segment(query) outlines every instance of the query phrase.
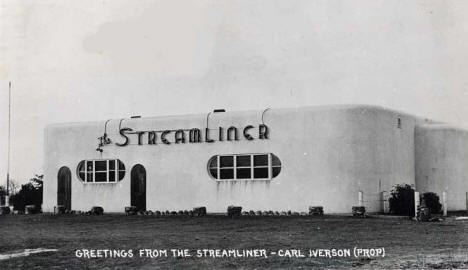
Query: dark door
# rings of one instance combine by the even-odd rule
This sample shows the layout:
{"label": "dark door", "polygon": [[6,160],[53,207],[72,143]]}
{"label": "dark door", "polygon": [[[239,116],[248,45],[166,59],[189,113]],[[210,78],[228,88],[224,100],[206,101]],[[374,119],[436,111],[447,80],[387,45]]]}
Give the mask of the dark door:
{"label": "dark door", "polygon": [[146,211],[146,170],[142,165],[138,164],[132,168],[131,173],[131,205],[136,206],[138,211]]}
{"label": "dark door", "polygon": [[61,167],[58,173],[57,192],[57,205],[64,205],[67,210],[71,210],[71,172],[69,168],[65,166]]}

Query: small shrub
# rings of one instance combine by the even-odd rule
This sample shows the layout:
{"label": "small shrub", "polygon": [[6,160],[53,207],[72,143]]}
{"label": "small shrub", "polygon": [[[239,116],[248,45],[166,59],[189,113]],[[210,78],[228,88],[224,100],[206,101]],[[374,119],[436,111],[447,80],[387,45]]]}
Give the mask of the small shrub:
{"label": "small shrub", "polygon": [[400,184],[395,186],[391,192],[391,196],[389,199],[390,214],[391,213],[395,215],[414,216],[415,212],[414,207],[414,189],[410,185],[406,184]]}
{"label": "small shrub", "polygon": [[241,216],[242,208],[243,207],[238,206],[234,206],[230,205],[232,206],[228,206],[227,211],[228,216],[231,217],[236,217]]}
{"label": "small shrub", "polygon": [[423,194],[423,201],[425,205],[425,206],[429,208],[431,213],[433,214],[437,214],[441,212],[442,208],[442,206],[440,202],[439,197],[436,193],[432,192],[427,192]]}

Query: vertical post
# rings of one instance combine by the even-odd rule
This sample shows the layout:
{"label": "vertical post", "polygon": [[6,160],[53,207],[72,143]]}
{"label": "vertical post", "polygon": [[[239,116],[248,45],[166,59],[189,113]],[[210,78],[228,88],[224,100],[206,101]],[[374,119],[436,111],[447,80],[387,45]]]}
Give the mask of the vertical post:
{"label": "vertical post", "polygon": [[386,191],[382,191],[381,194],[382,205],[383,213],[387,214],[388,212],[389,214],[389,207],[388,196],[388,192]]}
{"label": "vertical post", "polygon": [[442,194],[443,208],[443,216],[447,216],[448,207],[447,202],[447,192],[445,191],[444,190]]}
{"label": "vertical post", "polygon": [[7,170],[7,187],[5,199],[5,206],[9,207],[9,181],[10,161],[10,133],[11,111],[11,80],[9,83],[9,93],[8,112],[8,151]]}
{"label": "vertical post", "polygon": [[417,217],[418,207],[420,203],[420,199],[419,192],[415,191],[414,192],[414,200],[415,206],[414,204],[415,214],[414,213],[415,217]]}
{"label": "vertical post", "polygon": [[468,212],[468,192],[466,192],[466,209]]}
{"label": "vertical post", "polygon": [[363,193],[364,192],[360,191],[358,193],[358,204],[359,206],[363,206]]}

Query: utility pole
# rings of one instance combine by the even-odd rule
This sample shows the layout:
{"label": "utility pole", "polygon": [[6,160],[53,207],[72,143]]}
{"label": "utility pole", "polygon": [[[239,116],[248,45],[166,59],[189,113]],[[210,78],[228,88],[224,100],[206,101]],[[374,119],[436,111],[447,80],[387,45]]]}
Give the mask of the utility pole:
{"label": "utility pole", "polygon": [[11,115],[11,80],[9,83],[9,92],[8,111],[8,152],[7,171],[7,189],[5,199],[5,206],[9,207],[9,183],[10,163],[10,133],[11,127],[10,129]]}

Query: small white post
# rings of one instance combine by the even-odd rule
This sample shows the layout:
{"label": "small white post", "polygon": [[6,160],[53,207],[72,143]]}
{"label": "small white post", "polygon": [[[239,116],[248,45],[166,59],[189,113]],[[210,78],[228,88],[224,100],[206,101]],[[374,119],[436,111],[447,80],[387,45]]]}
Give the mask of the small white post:
{"label": "small white post", "polygon": [[363,206],[363,193],[364,192],[360,191],[358,193],[358,204],[359,206]]}
{"label": "small white post", "polygon": [[443,209],[443,216],[447,216],[448,205],[447,204],[447,192],[445,191],[443,191],[442,195],[442,199],[443,205],[442,203]]}
{"label": "small white post", "polygon": [[415,217],[417,217],[417,215],[418,207],[420,203],[420,198],[419,193],[420,192],[414,191],[414,200],[415,206],[414,204],[415,209],[414,207],[415,211]]}
{"label": "small white post", "polygon": [[468,192],[466,192],[466,210],[468,210]]}
{"label": "small white post", "polygon": [[7,194],[5,197],[5,206],[9,207],[9,197]]}
{"label": "small white post", "polygon": [[383,213],[389,213],[389,207],[388,196],[388,192],[384,191],[381,192],[382,205]]}

